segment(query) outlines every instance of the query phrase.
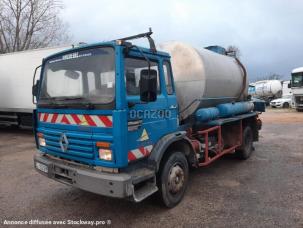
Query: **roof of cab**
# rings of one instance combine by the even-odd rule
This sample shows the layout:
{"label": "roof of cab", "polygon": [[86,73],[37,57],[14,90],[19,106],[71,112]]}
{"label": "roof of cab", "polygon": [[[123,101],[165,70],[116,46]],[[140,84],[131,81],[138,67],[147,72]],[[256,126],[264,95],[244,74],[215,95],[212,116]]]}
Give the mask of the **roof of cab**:
{"label": "roof of cab", "polygon": [[[76,51],[80,51],[84,49],[97,47],[100,46],[118,46],[116,43],[116,41],[110,41],[108,42],[101,42],[89,44],[84,44],[80,46],[75,47],[67,49],[57,53],[51,55],[46,57],[45,60],[48,59],[49,59],[62,54],[71,52]],[[169,57],[171,56],[167,53],[162,51],[158,51],[158,49],[156,54],[165,57]],[[143,52],[147,54],[152,54],[151,50],[148,48],[140,47]],[[133,51],[138,51],[137,49],[133,49]]]}
{"label": "roof of cab", "polygon": [[299,73],[303,72],[303,67],[298,67],[300,68],[296,68],[291,72],[294,73]]}

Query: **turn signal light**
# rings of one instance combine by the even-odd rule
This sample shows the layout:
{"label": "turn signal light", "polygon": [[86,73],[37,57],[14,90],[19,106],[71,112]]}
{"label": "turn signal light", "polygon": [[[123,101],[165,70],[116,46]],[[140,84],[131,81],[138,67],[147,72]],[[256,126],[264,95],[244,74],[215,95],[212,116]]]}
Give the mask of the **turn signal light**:
{"label": "turn signal light", "polygon": [[100,148],[110,148],[110,145],[112,145],[108,142],[96,142],[96,146]]}

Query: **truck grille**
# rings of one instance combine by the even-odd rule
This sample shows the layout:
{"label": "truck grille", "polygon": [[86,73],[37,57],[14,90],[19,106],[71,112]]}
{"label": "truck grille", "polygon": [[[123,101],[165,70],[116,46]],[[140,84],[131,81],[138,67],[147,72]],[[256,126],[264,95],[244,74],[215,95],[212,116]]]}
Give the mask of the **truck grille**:
{"label": "truck grille", "polygon": [[299,104],[303,104],[303,96],[296,96],[295,99],[296,99],[296,103]]}
{"label": "truck grille", "polygon": [[45,150],[46,148],[47,152],[52,152],[57,154],[60,156],[64,157],[64,155],[68,155],[70,156],[89,159],[93,159],[94,157],[94,149],[92,140],[90,135],[70,133],[68,132],[64,133],[66,137],[67,141],[68,142],[64,142],[64,144],[65,150],[62,150],[62,143],[59,142],[62,141],[62,136],[63,132],[46,130],[42,132],[46,141],[46,145]]}

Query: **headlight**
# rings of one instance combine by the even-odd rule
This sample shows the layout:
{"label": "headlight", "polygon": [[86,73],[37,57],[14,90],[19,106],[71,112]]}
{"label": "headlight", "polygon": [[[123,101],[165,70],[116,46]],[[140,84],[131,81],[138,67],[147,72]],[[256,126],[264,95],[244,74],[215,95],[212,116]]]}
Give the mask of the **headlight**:
{"label": "headlight", "polygon": [[111,143],[107,142],[96,142],[96,146],[98,147],[99,158],[103,160],[112,161],[113,157],[112,154],[112,150],[110,149],[111,145]]}
{"label": "headlight", "polygon": [[45,145],[46,147],[46,142],[44,138],[39,138],[39,145],[44,147]]}
{"label": "headlight", "polygon": [[37,133],[38,140],[39,146],[45,147],[46,146],[46,142],[44,137],[42,133]]}
{"label": "headlight", "polygon": [[99,151],[99,158],[103,160],[111,161],[112,159],[112,150],[108,149],[106,149],[100,148]]}

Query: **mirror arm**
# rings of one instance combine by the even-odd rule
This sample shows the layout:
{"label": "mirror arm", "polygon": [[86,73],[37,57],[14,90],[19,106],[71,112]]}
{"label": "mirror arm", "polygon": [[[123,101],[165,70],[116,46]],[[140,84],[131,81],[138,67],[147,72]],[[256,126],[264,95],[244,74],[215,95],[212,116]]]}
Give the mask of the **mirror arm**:
{"label": "mirror arm", "polygon": [[148,65],[148,69],[150,72],[150,66],[151,66],[149,58],[145,55],[141,49],[142,48],[137,47],[139,46],[133,45],[131,46],[135,48],[136,48],[145,59],[147,61]]}
{"label": "mirror arm", "polygon": [[[148,77],[150,80],[150,70],[151,66],[149,58],[148,58],[138,46],[134,45],[132,46],[138,49],[138,50],[141,54],[146,60],[148,64]],[[150,99],[150,94],[148,94],[149,98],[147,99]]]}

